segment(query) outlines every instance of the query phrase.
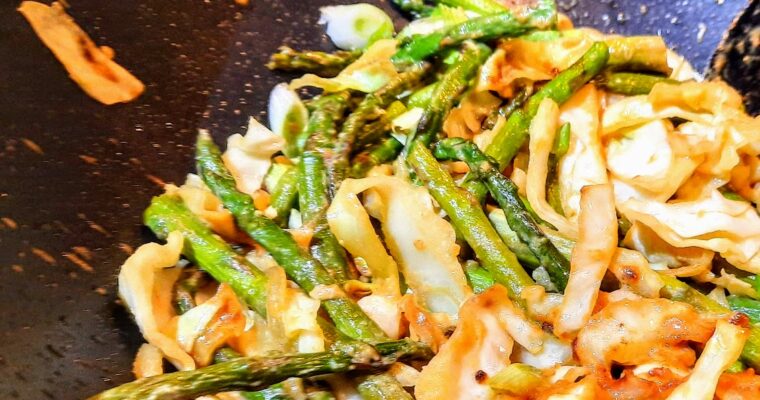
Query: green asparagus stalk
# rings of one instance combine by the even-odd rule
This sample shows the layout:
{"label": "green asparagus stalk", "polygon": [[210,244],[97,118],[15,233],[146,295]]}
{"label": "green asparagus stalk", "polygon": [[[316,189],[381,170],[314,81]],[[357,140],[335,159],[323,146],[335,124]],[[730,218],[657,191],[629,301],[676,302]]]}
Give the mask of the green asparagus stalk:
{"label": "green asparagus stalk", "polygon": [[295,203],[298,197],[298,173],[297,169],[291,166],[284,173],[271,193],[270,200],[270,205],[276,214],[273,219],[277,225],[283,227],[287,226],[289,214]]}
{"label": "green asparagus stalk", "polygon": [[598,84],[611,92],[626,95],[640,95],[649,94],[654,86],[659,83],[680,84],[675,80],[660,76],[638,73],[632,73],[618,72],[612,73],[608,72],[600,77]]}
{"label": "green asparagus stalk", "polygon": [[465,273],[468,283],[476,294],[482,293],[483,292],[495,284],[493,276],[486,270],[480,266],[480,264],[473,260],[468,260],[465,264]]}
{"label": "green asparagus stalk", "polygon": [[658,72],[667,75],[671,74],[671,69],[668,65],[667,60],[667,47],[661,37],[657,36],[630,36],[606,40],[606,42],[609,47],[609,57],[608,66],[612,69],[622,69],[629,70]]}
{"label": "green asparagus stalk", "polygon": [[394,119],[408,111],[407,107],[401,102],[397,100],[390,104],[385,110],[382,116],[376,120],[365,125],[357,137],[355,146],[356,150],[365,148],[369,146],[377,143],[384,139],[392,129],[392,122]]}
{"label": "green asparagus stalk", "polygon": [[535,116],[540,104],[544,99],[549,98],[560,104],[568,100],[574,92],[598,74],[606,64],[609,56],[608,46],[601,42],[596,42],[590,48],[576,63],[561,73],[531,96],[523,108],[512,113],[502,129],[498,131],[493,140],[486,150],[486,154],[496,160],[500,169],[504,168],[518,152],[527,137],[531,119]]}
{"label": "green asparagus stalk", "polygon": [[346,107],[349,96],[347,92],[323,97],[323,105],[312,112],[307,129],[310,134],[298,165],[298,178],[299,206],[304,223],[308,226],[313,227],[313,242],[311,247],[312,253],[318,262],[322,264],[336,281],[341,284],[351,277],[345,252],[329,229],[326,218],[325,213],[332,196],[328,186],[328,172],[325,165],[326,158],[330,157],[334,149],[333,145],[337,130],[335,124],[338,115],[342,114]]}
{"label": "green asparagus stalk", "polygon": [[345,51],[341,50],[331,53],[319,51],[304,51],[300,52],[286,46],[283,46],[279,48],[277,53],[271,55],[270,60],[266,67],[272,70],[295,71],[295,72],[312,73],[324,77],[333,77],[354,61],[361,55],[361,51]]}
{"label": "green asparagus stalk", "polygon": [[749,317],[753,324],[757,324],[760,323],[760,301],[753,299],[745,297],[732,295],[728,297],[728,301],[730,308],[734,311],[741,312]]}
{"label": "green asparagus stalk", "polygon": [[331,352],[326,352],[262,358],[244,357],[194,370],[176,372],[140,379],[103,392],[90,398],[90,400],[189,400],[205,395],[238,390],[251,391],[260,390],[292,377],[308,377],[318,375],[351,371],[372,370],[386,367],[397,361],[417,359],[431,359],[432,353],[427,346],[407,340],[392,341],[375,345],[379,357],[372,358],[361,355]]}
{"label": "green asparagus stalk", "polygon": [[500,3],[494,0],[439,0],[438,3],[444,4],[453,7],[459,7],[463,9],[473,11],[482,15],[486,15],[499,13],[507,11],[508,9]]}
{"label": "green asparagus stalk", "polygon": [[553,0],[538,0],[535,7],[528,10],[523,18],[518,18],[510,11],[506,11],[471,19],[456,25],[424,35],[418,35],[411,37],[409,41],[402,45],[392,59],[397,65],[419,62],[439,52],[445,48],[455,46],[467,40],[487,41],[498,38],[519,36],[534,29],[542,29],[555,25],[557,16],[556,5]]}
{"label": "green asparagus stalk", "polygon": [[230,212],[235,216],[238,226],[272,255],[276,262],[284,268],[288,276],[307,292],[311,292],[318,287],[333,288],[338,297],[323,300],[322,304],[340,332],[351,338],[373,342],[379,341],[385,338],[383,331],[368,317],[362,311],[355,302],[344,296],[337,282],[325,268],[307,252],[300,248],[291,235],[282,229],[273,221],[256,213],[250,196],[237,190],[234,179],[224,165],[218,148],[213,142],[207,132],[201,131],[198,138],[196,158],[198,171],[204,181]]}
{"label": "green asparagus stalk", "polygon": [[519,195],[517,186],[508,178],[500,173],[494,162],[487,157],[473,142],[460,138],[450,138],[439,141],[435,148],[435,156],[440,159],[457,159],[467,163],[471,172],[482,179],[486,184],[492,196],[504,211],[510,228],[516,233],[521,241],[526,244],[549,274],[553,283],[560,291],[564,291],[569,275],[570,267],[569,262],[543,233],[525,208]]}
{"label": "green asparagus stalk", "polygon": [[393,137],[388,137],[382,142],[369,150],[361,152],[353,159],[351,168],[348,175],[353,178],[362,178],[366,176],[367,172],[375,166],[380,165],[393,160],[400,154],[403,149],[404,145]]}
{"label": "green asparagus stalk", "polygon": [[235,252],[227,243],[216,235],[187,208],[178,195],[165,194],[154,198],[144,214],[144,222],[158,237],[164,239],[173,231],[179,231],[183,236],[185,242],[182,254],[212,276],[215,280],[228,284],[244,302],[261,315],[266,315],[266,277],[261,271]]}
{"label": "green asparagus stalk", "polygon": [[407,147],[414,141],[421,141],[428,145],[440,131],[445,117],[456,99],[468,86],[472,78],[491,53],[490,48],[484,45],[466,41],[463,45],[459,62],[449,69],[439,81],[433,92],[430,100],[418,124],[415,135],[416,139],[407,141]]}
{"label": "green asparagus stalk", "polygon": [[395,4],[399,9],[412,15],[415,19],[428,16],[434,11],[434,7],[426,5],[423,0],[392,0],[393,4]]}
{"label": "green asparagus stalk", "polygon": [[430,193],[449,217],[454,225],[464,237],[482,263],[483,267],[492,274],[496,282],[502,284],[508,288],[511,298],[519,303],[523,302],[519,295],[522,289],[534,283],[519,263],[514,254],[507,248],[489,222],[479,205],[472,203],[467,196],[457,187],[448,173],[441,167],[427,148],[424,143],[417,141],[412,147],[407,160],[418,176],[426,185]]}
{"label": "green asparagus stalk", "polygon": [[[690,304],[700,311],[711,314],[725,314],[731,312],[731,310],[721,305],[687,284],[672,276],[661,274],[660,277],[664,285],[660,292],[660,295],[671,300],[683,302]],[[760,325],[752,325],[750,329],[750,336],[742,352],[741,359],[746,365],[756,369],[760,368]]]}
{"label": "green asparagus stalk", "polygon": [[401,385],[395,378],[387,374],[369,375],[366,379],[358,385],[357,389],[363,400],[413,400],[413,398]]}
{"label": "green asparagus stalk", "polygon": [[529,98],[532,91],[525,89],[521,90],[511,99],[507,103],[493,111],[485,120],[482,129],[493,129],[500,116],[501,117],[508,118],[515,111],[522,107]]}
{"label": "green asparagus stalk", "polygon": [[429,69],[429,64],[423,63],[411,67],[379,90],[366,96],[358,106],[348,117],[344,123],[338,135],[333,156],[326,160],[329,171],[330,185],[332,191],[336,190],[348,172],[350,155],[354,148],[355,143],[359,134],[368,121],[375,120],[384,113],[383,109],[389,106],[403,92],[417,85]]}
{"label": "green asparagus stalk", "polygon": [[438,82],[434,82],[415,92],[410,96],[407,102],[408,108],[412,108],[417,107],[422,108],[426,108],[430,102],[438,84]]}

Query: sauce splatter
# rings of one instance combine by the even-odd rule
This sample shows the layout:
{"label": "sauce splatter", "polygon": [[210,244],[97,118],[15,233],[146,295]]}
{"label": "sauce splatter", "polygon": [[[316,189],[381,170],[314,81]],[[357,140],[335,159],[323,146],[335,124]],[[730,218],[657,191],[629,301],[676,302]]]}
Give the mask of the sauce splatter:
{"label": "sauce splatter", "polygon": [[67,259],[78,267],[86,272],[90,272],[90,273],[94,272],[94,268],[89,264],[81,258],[75,254],[71,253],[62,253],[63,257]]}
{"label": "sauce splatter", "polygon": [[79,155],[79,158],[83,160],[86,163],[91,165],[95,165],[98,163],[98,159],[94,157],[86,155]]}
{"label": "sauce splatter", "polygon": [[32,247],[31,252],[36,256],[45,262],[51,265],[57,265],[57,262],[55,258],[45,251],[41,249],[36,247]]}
{"label": "sauce splatter", "polygon": [[8,217],[2,217],[0,220],[4,225],[10,229],[14,230],[18,228],[18,224],[12,219]]}
{"label": "sauce splatter", "polygon": [[42,155],[44,154],[44,152],[40,146],[38,144],[31,140],[26,138],[21,138],[21,142],[31,151],[37,154]]}

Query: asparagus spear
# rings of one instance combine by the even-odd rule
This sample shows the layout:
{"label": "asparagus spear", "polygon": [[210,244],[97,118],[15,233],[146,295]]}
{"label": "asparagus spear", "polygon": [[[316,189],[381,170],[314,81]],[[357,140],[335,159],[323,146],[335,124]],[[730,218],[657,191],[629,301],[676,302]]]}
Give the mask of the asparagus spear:
{"label": "asparagus spear", "polygon": [[343,283],[350,277],[347,260],[344,251],[330,230],[326,220],[325,213],[332,196],[328,188],[328,177],[325,165],[326,158],[331,156],[336,132],[335,120],[345,110],[349,97],[348,93],[340,93],[323,97],[323,105],[311,113],[307,130],[310,134],[298,165],[298,178],[299,206],[305,224],[314,229],[313,242],[311,247],[313,255],[339,283]]}
{"label": "asparagus spear", "polygon": [[331,190],[334,192],[347,174],[350,155],[360,132],[367,122],[376,119],[383,113],[383,109],[387,107],[403,92],[417,85],[429,68],[429,64],[419,64],[413,66],[379,90],[366,96],[354,111],[350,114],[344,123],[338,135],[334,155],[327,160],[329,172]]}
{"label": "asparagus spear", "polygon": [[324,77],[333,77],[354,61],[361,55],[361,51],[345,51],[341,50],[331,53],[316,51],[304,51],[300,52],[286,46],[283,46],[279,48],[277,53],[271,55],[267,68],[273,70],[294,71],[308,73],[312,73]]}
{"label": "asparagus spear", "polygon": [[453,7],[459,7],[463,9],[468,10],[484,15],[499,13],[508,10],[505,6],[494,0],[440,0],[436,2]]}
{"label": "asparagus spear", "polygon": [[354,157],[349,174],[352,178],[363,178],[372,167],[394,160],[400,154],[403,149],[404,145],[393,137],[388,137],[383,142],[368,150],[360,153]]}
{"label": "asparagus spear", "polygon": [[549,274],[553,283],[562,292],[567,284],[570,267],[568,260],[563,256],[539,228],[524,206],[519,196],[517,186],[508,178],[500,173],[495,165],[473,142],[458,138],[451,138],[439,141],[435,148],[435,156],[440,159],[456,159],[466,162],[473,173],[484,181],[493,197],[504,211],[510,228],[515,231],[522,242],[526,244]]}
{"label": "asparagus spear", "polygon": [[531,96],[523,108],[511,114],[503,128],[497,132],[492,142],[486,149],[486,154],[496,160],[500,169],[504,168],[512,159],[522,146],[527,137],[531,119],[535,116],[539,105],[544,99],[549,98],[558,103],[562,103],[569,99],[574,92],[601,71],[606,64],[609,56],[608,46],[601,42],[596,42],[590,48],[576,63],[561,73]]}
{"label": "asparagus spear", "polygon": [[468,282],[476,294],[482,293],[483,292],[495,284],[493,277],[489,272],[480,266],[480,264],[473,260],[468,260],[465,264],[465,274]]}
{"label": "asparagus spear", "polygon": [[412,147],[407,160],[418,176],[427,186],[432,196],[447,214],[454,225],[464,237],[482,263],[483,267],[491,273],[496,281],[508,288],[512,299],[519,303],[523,302],[519,295],[524,287],[535,284],[519,263],[514,255],[501,240],[478,204],[473,204],[463,192],[457,188],[449,174],[441,167],[427,148],[423,142],[416,141]]}
{"label": "asparagus spear", "polygon": [[497,121],[500,116],[507,118],[515,111],[519,109],[527,101],[530,96],[531,92],[526,89],[521,90],[511,99],[507,103],[493,111],[485,120],[483,124],[483,129],[493,129]]}
{"label": "asparagus spear", "polygon": [[610,55],[608,64],[610,68],[643,71],[651,71],[669,75],[671,70],[667,62],[667,48],[662,38],[658,36],[631,36],[605,40],[608,46]]}
{"label": "asparagus spear", "polygon": [[[458,95],[465,90],[472,78],[491,53],[490,48],[484,45],[466,41],[463,45],[459,62],[447,70],[434,89],[430,100],[418,124],[415,135],[415,141],[421,141],[427,145],[440,132],[443,121]],[[414,140],[408,140],[406,145],[410,145]]]}
{"label": "asparagus spear", "polygon": [[335,280],[325,268],[307,252],[301,249],[289,233],[283,230],[271,220],[255,213],[251,197],[237,190],[234,179],[224,165],[218,148],[213,142],[207,132],[201,131],[198,138],[196,158],[198,172],[209,187],[235,217],[238,224],[247,234],[269,252],[278,264],[284,268],[288,276],[306,291],[311,292],[316,288],[332,288],[337,297],[323,300],[322,304],[332,319],[339,331],[352,338],[374,342],[385,338],[383,331],[359,308],[357,304],[345,296]]}
{"label": "asparagus spear", "polygon": [[259,269],[252,265],[243,257],[239,255],[223,240],[216,235],[186,207],[179,196],[165,194],[154,198],[144,214],[144,222],[158,237],[164,239],[173,231],[180,231],[183,235],[185,242],[182,254],[211,275],[215,280],[228,284],[244,302],[261,315],[266,315],[266,277]]}
{"label": "asparagus spear", "polygon": [[728,301],[730,308],[734,311],[740,312],[748,316],[754,324],[760,323],[760,301],[740,296],[735,296],[733,295],[728,297]]}
{"label": "asparagus spear", "polygon": [[397,361],[415,359],[431,359],[432,353],[427,346],[407,340],[400,340],[383,343],[379,343],[375,347],[380,357],[369,357],[362,355],[332,352],[326,352],[262,358],[244,357],[194,370],[176,372],[140,379],[103,392],[90,398],[89,400],[177,400],[194,399],[200,396],[229,391],[243,390],[252,391],[263,389],[291,377],[308,377],[323,374],[362,370],[371,370],[386,367]]}
{"label": "asparagus spear", "polygon": [[395,378],[387,374],[369,375],[364,381],[359,384],[357,389],[363,400],[413,400],[413,398],[401,385]]}
{"label": "asparagus spear", "polygon": [[653,87],[658,83],[679,84],[678,81],[660,76],[638,73],[630,73],[620,72],[612,73],[608,72],[601,76],[598,82],[598,84],[611,92],[626,95],[638,95],[649,94]]}
{"label": "asparagus spear", "polygon": [[411,14],[415,19],[428,16],[434,11],[434,7],[429,6],[424,4],[424,0],[392,0],[393,3],[403,11]]}
{"label": "asparagus spear", "polygon": [[456,25],[424,35],[416,35],[402,45],[392,59],[398,65],[419,62],[437,53],[445,48],[457,45],[467,40],[474,40],[485,41],[498,38],[519,36],[533,29],[543,29],[555,24],[557,15],[555,2],[551,0],[538,0],[536,6],[530,9],[525,13],[524,18],[518,18],[510,11],[506,11],[471,19]]}
{"label": "asparagus spear", "polygon": [[287,224],[289,214],[298,197],[298,171],[291,166],[282,176],[271,193],[270,200],[270,205],[276,214],[273,219],[277,225],[285,227]]}

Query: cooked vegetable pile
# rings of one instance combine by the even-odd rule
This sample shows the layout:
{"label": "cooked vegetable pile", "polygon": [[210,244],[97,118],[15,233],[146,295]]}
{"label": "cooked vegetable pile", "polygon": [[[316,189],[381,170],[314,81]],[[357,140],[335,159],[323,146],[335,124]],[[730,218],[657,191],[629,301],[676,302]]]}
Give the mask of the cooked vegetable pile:
{"label": "cooked vegetable pile", "polygon": [[[760,119],[745,114],[739,94],[722,82],[706,82],[657,36],[619,37],[572,26],[551,1],[443,0],[429,4],[419,0],[396,0],[398,7],[416,18],[397,34],[386,13],[368,3],[323,8],[322,21],[338,52],[300,51],[285,47],[271,58],[270,69],[305,72],[302,77],[276,86],[270,95],[269,128],[251,118],[246,135],[230,135],[223,153],[206,130],[198,133],[195,174],[153,199],[144,216],[145,223],[164,244],[144,244],[125,262],[119,275],[119,291],[146,340],[134,362],[135,381],[98,394],[91,399],[623,399],[760,399],[760,288]],[[297,88],[322,88],[320,95],[302,99]],[[163,371],[167,360],[177,372]]]}

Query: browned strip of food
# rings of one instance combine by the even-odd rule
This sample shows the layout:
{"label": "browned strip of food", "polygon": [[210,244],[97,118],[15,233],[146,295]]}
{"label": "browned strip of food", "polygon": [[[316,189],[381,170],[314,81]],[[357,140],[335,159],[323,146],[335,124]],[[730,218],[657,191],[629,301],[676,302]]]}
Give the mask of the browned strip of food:
{"label": "browned strip of food", "polygon": [[104,47],[98,47],[64,10],[60,3],[54,1],[51,6],[33,1],[23,1],[18,10],[28,21],[37,35],[63,65],[71,77],[89,96],[107,105],[132,101],[144,91],[144,84],[125,69],[112,60],[114,50]]}

